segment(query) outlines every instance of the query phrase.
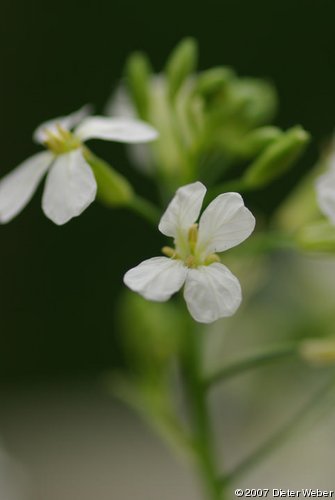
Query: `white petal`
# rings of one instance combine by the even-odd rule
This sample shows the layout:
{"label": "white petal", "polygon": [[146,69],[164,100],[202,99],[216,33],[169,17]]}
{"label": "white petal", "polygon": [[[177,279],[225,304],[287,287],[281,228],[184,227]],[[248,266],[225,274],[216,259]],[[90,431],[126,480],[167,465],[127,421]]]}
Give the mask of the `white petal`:
{"label": "white petal", "polygon": [[74,133],[82,142],[93,138],[128,143],[139,143],[152,141],[158,137],[158,134],[156,130],[148,124],[139,120],[128,118],[118,117],[112,118],[106,117],[94,116],[86,119],[77,127]]}
{"label": "white petal", "polygon": [[180,231],[184,232],[188,230],[193,223],[198,219],[203,201],[206,191],[206,187],[200,182],[194,182],[196,183],[189,184],[178,189],[174,197],[171,201],[161,219],[159,225],[159,230],[167,236],[175,237],[179,236]]}
{"label": "white petal", "polygon": [[33,134],[33,138],[35,142],[43,144],[47,138],[46,131],[47,130],[57,134],[57,125],[61,126],[67,130],[70,130],[78,124],[92,112],[92,108],[90,105],[86,105],[74,112],[69,115],[55,118],[47,121],[43,123],[37,128]]}
{"label": "white petal", "polygon": [[[137,120],[137,114],[124,84],[120,84],[110,98],[105,108],[105,114],[108,116],[120,117]],[[146,173],[150,173],[153,172],[153,166],[152,153],[150,147],[146,144],[132,144],[128,146],[127,151],[131,162],[142,171]]]}
{"label": "white petal", "polygon": [[215,263],[208,266],[201,266],[196,269],[190,269],[187,276],[184,291],[184,296],[190,313],[195,320],[202,323],[210,323],[222,317],[232,316],[238,308],[242,299],[241,288],[238,279],[223,265],[219,263]]}
{"label": "white petal", "polygon": [[164,257],[156,257],[144,261],[140,264],[126,273],[124,277],[124,283],[132,290],[139,293],[146,299],[156,301],[162,302],[167,300],[182,287],[187,273],[187,269],[180,260],[175,260]]}
{"label": "white petal", "polygon": [[316,184],[317,199],[321,210],[330,220],[335,225],[335,169],[330,169],[328,172],[317,179]]}
{"label": "white petal", "polygon": [[96,181],[90,167],[84,158],[80,149],[73,150],[75,151],[58,156],[47,177],[42,202],[42,207],[45,214],[56,224],[61,225],[67,222],[72,218],[81,214],[95,199],[97,187]]}
{"label": "white petal", "polygon": [[242,197],[237,193],[226,193],[220,195],[212,201],[203,213],[200,219],[199,226],[198,247],[198,251],[209,253],[221,252],[237,245],[246,239],[252,232],[255,226],[255,219],[251,212],[245,207]]}
{"label": "white petal", "polygon": [[0,223],[5,223],[9,221],[19,213],[26,205],[30,200],[34,193],[42,177],[45,173],[53,160],[53,155],[49,152],[43,152],[35,155],[26,160],[3,178],[0,182]]}

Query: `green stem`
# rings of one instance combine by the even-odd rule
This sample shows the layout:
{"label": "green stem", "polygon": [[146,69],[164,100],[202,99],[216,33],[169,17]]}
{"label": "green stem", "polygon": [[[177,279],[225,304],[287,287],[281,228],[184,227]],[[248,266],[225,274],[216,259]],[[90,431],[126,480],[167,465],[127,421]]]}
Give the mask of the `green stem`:
{"label": "green stem", "polygon": [[275,448],[281,444],[297,430],[307,416],[310,416],[311,411],[315,409],[330,391],[334,389],[335,377],[334,379],[334,373],[332,376],[309,401],[298,410],[289,421],[267,439],[263,444],[247,457],[230,472],[221,478],[221,482],[222,488],[227,487],[228,484],[238,479],[251,468],[255,466],[258,462],[266,457]]}
{"label": "green stem", "polygon": [[160,212],[156,206],[147,200],[135,194],[127,203],[127,208],[131,209],[136,213],[140,215],[150,223],[157,227],[161,216]]}
{"label": "green stem", "polygon": [[199,344],[200,332],[190,327],[191,332],[188,332],[182,363],[185,384],[193,430],[195,455],[197,460],[197,466],[203,482],[204,492],[206,492],[208,500],[222,500],[222,490],[216,469],[210,420],[207,405],[206,389],[203,384],[201,370],[201,361],[200,357],[201,351]]}
{"label": "green stem", "polygon": [[250,357],[240,360],[234,362],[211,375],[204,381],[205,388],[210,388],[219,382],[221,382],[250,370],[261,367],[270,363],[281,359],[287,357],[295,355],[297,351],[297,344],[293,344],[289,345],[283,346],[279,348],[270,350],[267,352],[259,353]]}

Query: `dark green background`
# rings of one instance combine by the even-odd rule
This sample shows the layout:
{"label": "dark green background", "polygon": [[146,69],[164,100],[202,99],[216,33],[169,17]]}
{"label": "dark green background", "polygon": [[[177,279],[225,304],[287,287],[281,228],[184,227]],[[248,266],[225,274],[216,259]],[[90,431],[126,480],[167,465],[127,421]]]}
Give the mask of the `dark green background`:
{"label": "dark green background", "polygon": [[[0,14],[1,38],[0,42],[1,72],[0,85],[1,175],[38,150],[31,140],[32,130],[43,120],[70,112],[91,101],[100,113],[111,90],[120,77],[125,59],[135,48],[147,51],[158,70],[173,47],[185,34],[195,36],[200,44],[200,68],[221,64],[231,65],[241,74],[268,78],[276,84],[281,102],[277,123],[284,128],[300,122],[313,134],[313,142],[300,165],[272,188],[251,198],[248,202],[267,213],[283,194],[313,162],[322,143],[332,132],[335,122],[335,2],[331,0],[231,0],[198,2],[168,1],[99,1],[91,2],[2,0]],[[60,376],[72,373],[97,373],[117,362],[117,337],[120,333],[114,328],[118,296],[122,286],[122,275],[130,266],[151,255],[161,244],[161,236],[134,215],[121,211],[109,211],[95,203],[79,218],[62,227],[54,226],[42,213],[40,207],[41,188],[27,209],[11,223],[0,228],[0,375],[2,379]],[[151,187],[129,167],[123,148],[118,145],[96,143],[93,148],[131,178],[140,192],[150,195]]]}

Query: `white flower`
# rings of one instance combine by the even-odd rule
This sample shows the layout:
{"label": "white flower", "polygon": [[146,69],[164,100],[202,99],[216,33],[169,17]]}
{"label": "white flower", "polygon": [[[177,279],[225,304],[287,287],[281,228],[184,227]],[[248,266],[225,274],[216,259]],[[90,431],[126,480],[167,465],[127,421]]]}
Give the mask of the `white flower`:
{"label": "white flower", "polygon": [[195,222],[199,216],[206,190],[205,186],[199,181],[179,188],[160,221],[159,230],[165,235],[174,238],[175,249],[164,247],[162,252],[169,257],[157,257],[146,260],[125,274],[124,281],[127,286],[147,299],[155,301],[166,301],[185,284],[184,295],[189,312],[197,322],[210,323],[220,318],[234,314],[241,302],[242,297],[240,284],[236,277],[222,264],[215,252],[221,252],[239,244],[251,234],[255,225],[255,220],[252,214],[244,205],[242,197],[237,193],[224,193],[213,200],[200,217],[199,226]]}
{"label": "white flower", "polygon": [[[33,136],[35,141],[46,146],[49,150],[36,154],[29,158],[8,174],[0,182],[0,223],[7,223],[20,212],[30,200],[43,176],[48,172],[42,200],[42,207],[45,215],[58,225],[64,224],[72,218],[81,214],[95,199],[97,188],[96,181],[92,171],[83,154],[83,142],[90,139],[101,139],[129,143],[139,143],[154,140],[157,136],[157,132],[149,125],[138,120],[123,118],[110,118],[98,116],[88,117],[88,108],[84,107],[78,111],[65,117],[60,117],[44,123],[37,128]],[[73,132],[69,131],[74,128]]]}
{"label": "white flower", "polygon": [[317,201],[321,210],[329,219],[331,223],[335,225],[335,152],[333,151],[329,159],[329,167],[328,171],[317,179],[316,184]]}

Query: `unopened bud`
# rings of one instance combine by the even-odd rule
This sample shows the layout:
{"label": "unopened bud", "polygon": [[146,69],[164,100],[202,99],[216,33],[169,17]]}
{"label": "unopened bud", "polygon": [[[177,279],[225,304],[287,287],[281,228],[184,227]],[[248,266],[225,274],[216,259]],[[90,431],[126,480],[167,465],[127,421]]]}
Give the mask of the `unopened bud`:
{"label": "unopened bud", "polygon": [[204,97],[209,97],[225,88],[226,84],[230,82],[235,76],[233,70],[227,67],[216,67],[205,71],[199,74],[194,90],[196,92],[200,94]]}
{"label": "unopened bud", "polygon": [[122,295],[121,300],[117,309],[122,335],[122,344],[126,360],[130,370],[139,372],[143,376],[148,376],[150,380],[154,380],[161,373],[166,373],[170,361],[178,352],[184,326],[185,317],[182,310],[179,309],[178,305],[171,303],[148,302],[144,299],[136,294],[128,292]]}
{"label": "unopened bud", "polygon": [[165,70],[167,76],[169,89],[169,95],[171,99],[173,99],[188,76],[194,72],[196,68],[198,55],[198,50],[196,41],[192,38],[187,38],[182,40],[173,51],[168,59]]}
{"label": "unopened bud", "polygon": [[322,339],[309,339],[304,341],[301,345],[299,350],[302,358],[306,361],[312,364],[320,366],[329,365],[335,363],[335,338],[326,338]]}
{"label": "unopened bud", "polygon": [[272,120],[277,109],[277,95],[275,89],[272,84],[263,80],[254,78],[242,78],[234,83],[231,90],[231,97],[237,103],[240,110],[242,121],[251,126],[259,126]]}
{"label": "unopened bud", "polygon": [[239,156],[246,159],[248,158],[252,158],[259,154],[267,147],[282,135],[282,131],[278,128],[273,126],[264,126],[246,134],[239,142],[237,148],[237,152]]}
{"label": "unopened bud", "polygon": [[310,136],[302,127],[296,126],[281,135],[276,141],[269,145],[266,149],[251,165],[244,176],[244,180],[247,185],[251,187],[262,187],[277,178],[289,169],[296,161],[300,156],[306,147]]}
{"label": "unopened bud", "polygon": [[139,115],[142,119],[146,119],[148,114],[150,93],[149,90],[152,71],[150,63],[145,54],[138,52],[136,52],[129,57],[126,66],[126,75],[128,87]]}

